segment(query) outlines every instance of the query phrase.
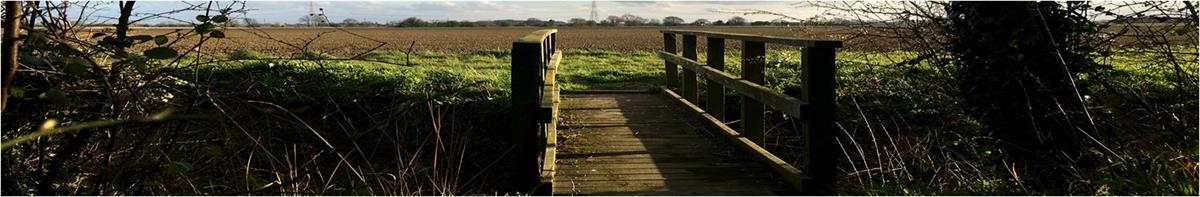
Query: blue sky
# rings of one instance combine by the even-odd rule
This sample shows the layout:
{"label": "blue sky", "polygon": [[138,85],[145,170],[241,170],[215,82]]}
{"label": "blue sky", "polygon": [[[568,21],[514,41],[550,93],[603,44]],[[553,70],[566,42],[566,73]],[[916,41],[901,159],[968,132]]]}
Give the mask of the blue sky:
{"label": "blue sky", "polygon": [[[338,22],[348,18],[370,21],[383,22],[412,17],[418,17],[428,20],[479,20],[539,18],[545,20],[553,19],[563,21],[572,18],[589,18],[591,1],[383,1],[311,1],[315,7],[323,8],[331,21]],[[715,12],[714,9],[725,10],[758,9],[782,13],[801,18],[805,18],[821,14],[819,9],[796,5],[792,2],[770,1],[597,1],[597,10],[600,20],[610,15],[633,14],[647,18],[658,19],[668,16],[678,16],[690,21],[701,18],[712,20],[724,20],[734,16],[740,16],[753,20],[772,20],[780,17],[765,15],[749,15]],[[254,1],[246,2],[246,8],[254,10],[247,13],[245,17],[252,18],[265,23],[295,23],[308,12],[310,1]],[[177,1],[141,1],[136,3],[135,13],[156,13],[185,7],[185,3]],[[115,2],[103,5],[95,14],[98,18],[109,17],[117,15]],[[191,19],[198,13],[177,13],[170,16],[181,19]],[[166,20],[151,20],[144,23],[159,23]],[[189,3],[204,3],[199,1],[193,1]]]}

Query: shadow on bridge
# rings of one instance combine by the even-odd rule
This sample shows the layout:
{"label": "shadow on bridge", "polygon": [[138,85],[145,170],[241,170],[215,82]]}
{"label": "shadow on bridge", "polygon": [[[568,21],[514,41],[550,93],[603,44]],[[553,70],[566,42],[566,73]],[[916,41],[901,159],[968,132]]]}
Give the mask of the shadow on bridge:
{"label": "shadow on bridge", "polygon": [[553,190],[558,194],[629,195],[775,195],[786,194],[787,189],[775,178],[752,159],[737,155],[736,151],[713,136],[698,122],[687,116],[679,116],[685,112],[666,101],[658,94],[643,93],[639,94],[563,94],[563,102],[560,106],[558,171]]}

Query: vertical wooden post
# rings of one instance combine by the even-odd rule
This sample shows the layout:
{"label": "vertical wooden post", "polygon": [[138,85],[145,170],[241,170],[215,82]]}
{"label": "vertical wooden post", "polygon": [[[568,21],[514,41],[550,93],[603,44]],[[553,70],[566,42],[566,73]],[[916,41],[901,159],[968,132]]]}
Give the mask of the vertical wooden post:
{"label": "vertical wooden post", "polygon": [[[707,89],[706,93],[707,97],[706,112],[724,123],[725,120],[724,97],[724,87],[718,83],[712,80],[706,80]],[[724,70],[725,64],[724,62],[725,40],[721,38],[715,38],[709,37],[707,40],[707,48],[706,52],[707,58],[706,62],[708,66],[717,70]]]}
{"label": "vertical wooden post", "polygon": [[[742,96],[742,111],[741,134],[753,142],[761,146],[765,145],[764,118],[764,105],[760,102],[749,97]],[[743,41],[742,62],[743,71],[742,72],[742,78],[749,81],[760,85],[764,83],[764,75],[763,71],[765,64],[765,56],[766,50],[765,43],[752,41]]]}
{"label": "vertical wooden post", "polygon": [[[696,74],[693,70],[683,69],[683,77],[682,81],[683,91],[681,96],[691,103],[698,103],[697,78]],[[683,57],[689,59],[698,61],[697,54],[697,40],[696,35],[683,35]]]}
{"label": "vertical wooden post", "polygon": [[804,168],[809,178],[802,184],[804,195],[834,195],[836,191],[838,155],[833,150],[840,148],[836,145],[834,131],[834,119],[836,111],[836,67],[835,63],[836,53],[835,48],[821,47],[803,48],[802,61],[802,76],[803,82],[802,99],[807,101],[808,105],[804,109],[806,121],[802,131],[805,139]]}
{"label": "vertical wooden post", "polygon": [[540,167],[538,160],[541,151],[537,149],[539,133],[541,125],[533,114],[538,113],[540,94],[543,84],[543,74],[545,63],[544,42],[514,42],[511,55],[511,75],[510,79],[511,87],[511,124],[513,140],[516,146],[514,152],[518,154],[514,156],[516,178],[521,180],[514,180],[522,185],[527,184],[529,188],[534,188],[539,181]]}
{"label": "vertical wooden post", "polygon": [[[673,62],[664,60],[666,66],[665,71],[666,84],[667,88],[673,90],[678,91],[679,84],[678,77],[678,66]],[[674,34],[670,33],[663,33],[664,41],[664,51],[673,54],[677,54],[676,39]]]}

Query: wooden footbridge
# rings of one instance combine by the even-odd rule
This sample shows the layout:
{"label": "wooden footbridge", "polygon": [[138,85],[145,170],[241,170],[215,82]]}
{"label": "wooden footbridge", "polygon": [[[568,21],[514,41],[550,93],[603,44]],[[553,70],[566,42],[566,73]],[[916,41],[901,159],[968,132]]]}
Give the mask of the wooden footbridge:
{"label": "wooden footbridge", "polygon": [[[842,45],[840,41],[830,41],[701,31],[663,30],[664,48],[657,53],[664,61],[666,86],[654,91],[596,91],[564,93],[556,85],[556,74],[561,61],[570,61],[555,46],[557,30],[549,29],[534,32],[516,40],[512,50],[512,126],[517,139],[528,140],[519,147],[523,154],[517,158],[526,168],[519,172],[530,175],[526,180],[534,194],[549,195],[830,195],[835,194],[838,150],[832,133],[835,105],[835,51]],[[766,107],[801,120],[804,142],[803,162],[797,167],[781,160],[761,146],[764,142],[764,115]],[[763,86],[766,49],[766,43],[802,47],[802,77],[803,89],[801,95],[785,95]],[[742,76],[737,76],[723,72],[726,40],[742,42]],[[725,91],[741,96],[741,116],[733,120],[725,120]],[[707,61],[701,62],[697,57],[697,37],[707,38]],[[705,82],[702,98],[698,79]],[[738,130],[727,126],[732,122],[738,122]],[[682,56],[676,50],[682,41]]]}

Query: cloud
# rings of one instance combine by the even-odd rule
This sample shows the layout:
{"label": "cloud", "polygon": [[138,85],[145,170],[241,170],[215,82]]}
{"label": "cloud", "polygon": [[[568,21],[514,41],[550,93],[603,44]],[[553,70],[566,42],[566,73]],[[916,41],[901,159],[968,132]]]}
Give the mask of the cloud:
{"label": "cloud", "polygon": [[[420,17],[429,20],[482,20],[538,18],[548,20],[566,20],[572,18],[589,18],[591,9],[591,1],[457,1],[451,0],[417,1],[360,0],[356,1],[315,1],[314,4],[324,9],[331,20],[338,21],[347,18],[351,18],[368,21],[384,22],[402,19],[408,17]],[[714,19],[726,19],[739,14],[711,12],[710,9],[763,9],[803,18],[818,14],[814,8],[800,8],[789,2],[759,1],[597,1],[597,9],[600,19],[612,15],[634,14],[642,17],[660,19],[667,16],[679,16],[689,21],[701,18]],[[279,22],[294,23],[300,17],[307,14],[309,2],[283,1],[251,1],[246,3],[248,9],[255,9],[246,16],[267,23]],[[178,2],[139,2],[138,12],[152,13],[179,8],[182,4]],[[770,20],[778,17],[763,15],[750,15],[742,17],[752,20]],[[115,9],[106,9],[97,13],[98,16],[116,16]],[[190,18],[195,13],[185,13],[172,17],[181,18]],[[146,22],[151,24],[160,22],[152,20]]]}
{"label": "cloud", "polygon": [[421,2],[415,3],[410,6],[412,10],[453,10],[457,9],[457,5],[453,2],[447,1],[435,1],[431,2]]}
{"label": "cloud", "polygon": [[657,3],[659,2],[653,1],[614,1],[614,3],[625,5],[641,6],[652,5]]}

